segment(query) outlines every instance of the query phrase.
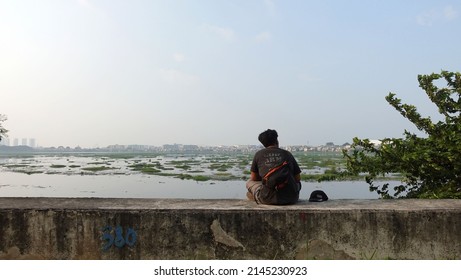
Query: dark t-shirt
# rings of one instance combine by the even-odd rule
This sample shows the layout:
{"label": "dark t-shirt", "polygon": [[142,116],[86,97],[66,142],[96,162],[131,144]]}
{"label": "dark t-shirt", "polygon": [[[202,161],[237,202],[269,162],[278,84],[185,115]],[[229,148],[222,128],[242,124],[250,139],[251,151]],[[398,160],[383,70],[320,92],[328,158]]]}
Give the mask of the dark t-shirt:
{"label": "dark t-shirt", "polygon": [[282,164],[284,161],[288,161],[289,166],[292,171],[294,176],[301,173],[300,167],[291,153],[283,149],[275,147],[271,147],[269,148],[265,148],[257,152],[254,157],[251,168],[251,171],[259,174],[263,178],[269,171],[272,168]]}

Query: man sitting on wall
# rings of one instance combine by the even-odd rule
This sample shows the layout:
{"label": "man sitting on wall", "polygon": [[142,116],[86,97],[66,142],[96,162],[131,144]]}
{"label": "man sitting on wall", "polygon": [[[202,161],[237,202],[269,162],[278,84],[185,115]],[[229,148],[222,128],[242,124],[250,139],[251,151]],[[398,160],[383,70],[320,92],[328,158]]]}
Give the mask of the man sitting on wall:
{"label": "man sitting on wall", "polygon": [[254,200],[259,204],[269,204],[280,205],[293,204],[297,202],[299,198],[299,192],[301,188],[300,177],[301,170],[297,162],[291,153],[283,149],[279,148],[278,135],[275,130],[268,129],[260,134],[258,138],[265,148],[256,152],[251,167],[251,175],[250,180],[246,182],[247,196],[250,200]]}

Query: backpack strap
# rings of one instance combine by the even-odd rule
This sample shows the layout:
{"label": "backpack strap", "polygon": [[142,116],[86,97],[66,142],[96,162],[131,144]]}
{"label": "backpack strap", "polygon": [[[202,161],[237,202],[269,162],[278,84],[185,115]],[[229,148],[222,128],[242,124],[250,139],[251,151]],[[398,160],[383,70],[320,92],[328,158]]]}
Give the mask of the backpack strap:
{"label": "backpack strap", "polygon": [[270,169],[268,173],[264,176],[263,180],[264,181],[262,182],[267,181],[268,178],[275,172],[284,166],[288,164],[288,161],[285,161],[280,165]]}

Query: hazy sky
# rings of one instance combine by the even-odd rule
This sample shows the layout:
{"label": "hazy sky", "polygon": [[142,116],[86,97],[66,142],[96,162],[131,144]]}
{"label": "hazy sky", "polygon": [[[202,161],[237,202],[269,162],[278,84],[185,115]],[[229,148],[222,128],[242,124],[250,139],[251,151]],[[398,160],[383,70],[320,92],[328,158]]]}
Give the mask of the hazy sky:
{"label": "hazy sky", "polygon": [[0,112],[9,118],[3,125],[8,129],[10,138],[34,138],[42,146],[100,147],[112,144],[137,144],[160,145],[170,143],[210,145],[258,144],[257,135],[267,128],[278,129],[280,144],[322,144],[331,141],[341,145],[355,137],[377,139],[402,136],[404,129],[415,131],[414,127],[387,103],[384,98],[391,91],[405,102],[416,105],[423,114],[436,115],[434,106],[418,86],[417,75],[442,71],[461,71],[461,1],[405,1],[399,0],[371,1],[234,0],[230,1],[208,0],[121,1],[115,0],[0,0]]}

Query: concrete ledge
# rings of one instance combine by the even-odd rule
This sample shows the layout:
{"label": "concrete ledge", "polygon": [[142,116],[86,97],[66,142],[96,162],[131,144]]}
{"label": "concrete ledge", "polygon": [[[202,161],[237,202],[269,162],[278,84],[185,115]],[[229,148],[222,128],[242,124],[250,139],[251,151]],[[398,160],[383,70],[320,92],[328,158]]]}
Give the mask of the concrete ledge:
{"label": "concrete ledge", "polygon": [[332,200],[320,203],[301,202],[290,206],[276,206],[258,205],[251,201],[237,200],[124,199],[77,198],[0,198],[0,259],[461,259],[461,200]]}

